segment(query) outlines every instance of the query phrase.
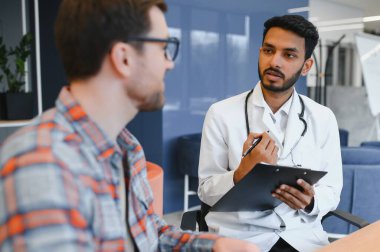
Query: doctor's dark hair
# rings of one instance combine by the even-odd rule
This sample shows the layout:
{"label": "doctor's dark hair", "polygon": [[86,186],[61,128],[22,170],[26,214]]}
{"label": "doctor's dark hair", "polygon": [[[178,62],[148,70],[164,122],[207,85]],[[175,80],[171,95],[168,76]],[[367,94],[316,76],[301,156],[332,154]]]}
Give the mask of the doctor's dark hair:
{"label": "doctor's dark hair", "polygon": [[[81,79],[85,79],[98,73],[105,57],[116,42],[127,42],[129,37],[136,36],[140,36],[146,33],[150,30],[150,22],[148,13],[151,7],[156,6],[162,11],[166,12],[167,6],[164,0],[62,0],[58,13],[55,25],[55,34],[56,44],[67,76],[70,81]],[[138,49],[141,49],[137,44],[131,44]]]}
{"label": "doctor's dark hair", "polygon": [[269,19],[264,23],[263,42],[266,35],[270,28],[274,27],[278,27],[287,30],[291,31],[304,38],[305,40],[305,60],[310,58],[317,44],[319,39],[319,35],[317,30],[315,26],[310,22],[303,17],[298,15],[286,15],[282,16],[276,16]]}

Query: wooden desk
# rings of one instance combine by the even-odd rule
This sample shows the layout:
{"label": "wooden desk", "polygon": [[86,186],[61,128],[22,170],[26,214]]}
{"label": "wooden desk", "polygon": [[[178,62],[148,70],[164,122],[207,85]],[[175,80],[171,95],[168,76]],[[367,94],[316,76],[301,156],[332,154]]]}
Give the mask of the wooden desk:
{"label": "wooden desk", "polygon": [[323,248],[316,252],[371,252],[380,251],[380,221],[371,224],[359,230],[354,232],[347,236],[338,240]]}

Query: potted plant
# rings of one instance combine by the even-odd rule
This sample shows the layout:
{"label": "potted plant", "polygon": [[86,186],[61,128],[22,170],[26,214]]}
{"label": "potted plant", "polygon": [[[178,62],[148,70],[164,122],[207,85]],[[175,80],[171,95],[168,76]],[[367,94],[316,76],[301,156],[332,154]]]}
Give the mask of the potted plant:
{"label": "potted plant", "polygon": [[3,78],[7,85],[7,89],[4,96],[5,96],[6,118],[10,120],[29,119],[33,117],[33,98],[32,93],[25,93],[25,77],[26,73],[25,68],[25,63],[30,55],[31,54],[32,36],[29,32],[23,36],[18,45],[13,48],[11,47],[7,48],[1,36],[0,39],[0,68],[3,74],[4,75],[0,75],[0,83]]}
{"label": "potted plant", "polygon": [[[0,120],[5,119],[7,119],[6,112],[6,107],[5,92],[3,87],[1,87],[0,94]],[[3,59],[6,58],[6,54],[7,54],[5,46],[3,43],[3,39],[4,38],[0,37],[0,65],[5,64],[2,62],[6,61]],[[0,75],[0,84],[1,84],[4,77],[3,75]]]}
{"label": "potted plant", "polygon": [[[0,90],[0,120],[7,119],[6,112],[6,104],[5,95],[4,91]],[[3,77],[4,76],[0,75],[0,84],[1,84]]]}

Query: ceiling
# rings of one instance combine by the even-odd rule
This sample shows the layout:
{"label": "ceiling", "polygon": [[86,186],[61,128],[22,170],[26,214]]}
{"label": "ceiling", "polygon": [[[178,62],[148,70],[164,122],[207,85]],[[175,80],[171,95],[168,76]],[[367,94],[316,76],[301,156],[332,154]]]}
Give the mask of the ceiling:
{"label": "ceiling", "polygon": [[[335,2],[341,4],[348,5],[354,7],[359,8],[363,10],[365,16],[379,16],[380,14],[380,1],[378,0],[330,0],[331,2]],[[380,21],[374,21],[376,22],[371,22],[365,23],[365,28],[370,30],[374,30],[378,32],[380,32]],[[353,17],[351,18],[355,18],[357,17]]]}
{"label": "ceiling", "polygon": [[348,5],[354,7],[363,9],[366,16],[373,16],[380,15],[380,1],[378,0],[329,0],[332,2],[336,2],[342,4]]}

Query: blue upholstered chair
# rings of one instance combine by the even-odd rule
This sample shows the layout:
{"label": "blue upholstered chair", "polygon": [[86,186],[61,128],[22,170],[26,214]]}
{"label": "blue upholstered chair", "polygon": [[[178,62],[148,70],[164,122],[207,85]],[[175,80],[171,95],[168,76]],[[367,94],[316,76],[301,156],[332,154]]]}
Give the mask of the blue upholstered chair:
{"label": "blue upholstered chair", "polygon": [[[380,194],[380,183],[378,182],[380,179],[380,149],[359,147],[342,147],[341,151],[342,155],[343,171],[343,187],[341,195],[341,200],[338,209],[348,212],[366,219],[367,221],[372,222],[380,219],[380,202],[374,199],[379,192]],[[348,234],[357,228],[338,219],[334,218],[335,219],[327,219],[323,224],[325,230],[331,233]]]}
{"label": "blue upholstered chair", "polygon": [[361,147],[369,147],[376,148],[380,148],[380,141],[366,141],[361,143]]}
{"label": "blue upholstered chair", "polygon": [[[361,206],[368,206],[372,202],[367,198],[371,198],[371,194],[363,194],[358,197],[357,193],[367,191],[366,183],[362,184],[362,181],[371,176],[371,169],[375,169],[379,167],[378,171],[380,175],[380,150],[368,148],[352,147],[342,147],[343,172],[344,182],[339,209],[347,212],[354,213],[358,216],[365,218],[370,214],[369,220],[375,220],[377,217],[371,209],[378,210],[377,205],[364,211]],[[189,197],[196,194],[196,186],[191,189],[189,182],[191,178],[198,179],[198,168],[201,137],[201,133],[182,136],[178,138],[177,147],[178,166],[180,170],[184,175],[185,179],[184,188],[184,211],[188,210]],[[343,218],[328,218],[323,223],[325,229],[331,233],[346,234],[357,228],[349,224],[351,217]],[[190,218],[190,224],[185,227],[193,229],[195,217]],[[200,214],[200,212],[188,212],[188,214]],[[372,175],[377,176],[377,171]]]}
{"label": "blue upholstered chair", "polygon": [[354,147],[342,147],[341,150],[342,157],[342,161],[343,165],[347,164],[354,165],[380,165],[380,148],[378,149],[374,148]]}
{"label": "blue upholstered chair", "polygon": [[342,129],[340,127],[339,131],[340,141],[340,145],[343,146],[348,146],[348,142],[349,134],[348,130]]}
{"label": "blue upholstered chair", "polygon": [[191,134],[182,136],[178,138],[177,145],[177,163],[179,168],[181,172],[184,176],[184,211],[188,211],[190,195],[197,195],[198,179],[198,169],[200,148],[201,138],[201,133]]}

